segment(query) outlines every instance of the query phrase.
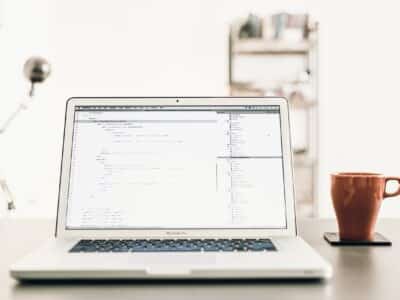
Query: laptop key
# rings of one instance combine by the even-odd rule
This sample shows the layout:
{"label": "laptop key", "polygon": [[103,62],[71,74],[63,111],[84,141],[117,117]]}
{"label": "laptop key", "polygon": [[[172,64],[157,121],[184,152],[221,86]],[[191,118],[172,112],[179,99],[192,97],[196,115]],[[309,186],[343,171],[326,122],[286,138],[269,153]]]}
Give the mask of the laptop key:
{"label": "laptop key", "polygon": [[229,247],[223,247],[221,250],[225,252],[230,252],[234,251],[234,248],[232,247],[227,246]]}
{"label": "laptop key", "polygon": [[220,251],[220,248],[219,247],[211,246],[207,246],[203,248],[203,251],[208,252],[216,252]]}

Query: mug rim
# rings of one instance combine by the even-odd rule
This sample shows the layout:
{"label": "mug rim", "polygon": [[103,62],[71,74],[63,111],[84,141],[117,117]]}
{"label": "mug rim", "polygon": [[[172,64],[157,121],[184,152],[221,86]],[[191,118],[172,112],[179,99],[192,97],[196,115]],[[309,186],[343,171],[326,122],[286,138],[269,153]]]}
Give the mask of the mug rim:
{"label": "mug rim", "polygon": [[331,176],[338,177],[384,177],[384,175],[380,173],[368,172],[335,172],[337,173],[332,173]]}

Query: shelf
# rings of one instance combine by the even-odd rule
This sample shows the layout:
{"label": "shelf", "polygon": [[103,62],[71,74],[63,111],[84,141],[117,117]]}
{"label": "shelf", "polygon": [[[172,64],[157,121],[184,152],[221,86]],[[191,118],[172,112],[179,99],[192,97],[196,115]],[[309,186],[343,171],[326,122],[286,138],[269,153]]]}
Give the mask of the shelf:
{"label": "shelf", "polygon": [[[314,198],[317,193],[317,169],[319,160],[318,153],[318,101],[319,96],[318,91],[318,67],[319,63],[318,58],[319,46],[318,23],[310,22],[310,33],[307,38],[302,39],[299,35],[297,40],[293,35],[282,35],[282,39],[275,39],[269,35],[262,38],[255,38],[239,39],[239,33],[244,20],[238,18],[237,22],[231,23],[228,50],[229,56],[228,73],[230,96],[283,96],[289,100],[289,108],[296,123],[296,129],[299,136],[304,135],[304,140],[299,141],[293,151],[293,162],[295,189],[298,206],[297,214],[304,216],[313,216],[315,212]],[[251,63],[250,67],[257,68],[259,72],[253,72],[251,78],[240,76],[242,64]],[[267,75],[276,69],[272,68],[271,70],[265,69],[267,64],[272,64],[272,67],[280,66],[279,61],[288,61],[281,67],[287,69],[287,73],[281,69],[273,76],[262,76],[263,68]],[[304,64],[301,70],[309,72],[307,77],[302,74],[293,74],[293,67],[300,63]],[[264,80],[268,78],[273,79],[278,76],[277,80]],[[254,63],[264,62],[258,66]],[[295,90],[302,94],[294,94]],[[248,74],[242,70],[244,76]],[[292,68],[291,63],[295,63]],[[239,82],[240,77],[243,81]]]}
{"label": "shelf", "polygon": [[260,39],[239,39],[233,41],[232,46],[232,53],[239,55],[291,55],[306,55],[313,46],[309,40],[294,42],[280,41]]}
{"label": "shelf", "polygon": [[[248,82],[232,82],[230,86],[231,96],[263,96],[267,94],[268,88],[260,86],[255,85],[254,83]],[[306,101],[289,100],[289,104],[290,108],[297,109],[310,109],[318,105],[318,102],[312,99],[306,99]],[[278,95],[274,95],[277,97],[282,97]]]}

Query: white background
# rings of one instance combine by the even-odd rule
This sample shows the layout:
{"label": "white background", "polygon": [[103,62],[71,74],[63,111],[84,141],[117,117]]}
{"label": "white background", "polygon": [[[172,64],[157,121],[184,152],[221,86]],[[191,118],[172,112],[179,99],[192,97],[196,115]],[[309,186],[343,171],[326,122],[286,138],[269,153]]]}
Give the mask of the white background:
{"label": "white background", "polygon": [[[36,91],[40,99],[13,126],[0,142],[0,163],[6,171],[17,198],[19,216],[55,216],[64,108],[65,99],[70,96],[211,95],[227,95],[227,42],[228,24],[234,18],[244,16],[251,12],[265,14],[282,9],[307,11],[319,19],[321,36],[321,111],[320,216],[332,216],[329,192],[329,173],[340,170],[370,170],[392,175],[400,175],[399,98],[400,41],[397,34],[400,23],[398,1],[308,1],[196,0],[180,1],[84,0],[2,0],[0,19],[2,25],[0,32],[0,119],[4,118],[18,100],[25,95],[28,87],[21,74],[23,62],[32,54],[39,54],[51,59],[54,69],[51,79]],[[389,217],[400,216],[400,199],[388,199],[384,204],[382,215]]]}

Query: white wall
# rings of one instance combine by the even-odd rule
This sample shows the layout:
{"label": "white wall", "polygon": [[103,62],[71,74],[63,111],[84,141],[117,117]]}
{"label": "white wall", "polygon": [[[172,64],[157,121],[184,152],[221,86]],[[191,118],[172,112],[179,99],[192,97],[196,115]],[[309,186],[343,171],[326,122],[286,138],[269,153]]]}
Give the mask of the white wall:
{"label": "white wall", "polygon": [[[209,95],[227,95],[227,40],[228,24],[234,18],[252,12],[264,14],[281,9],[308,11],[319,19],[321,24],[321,124],[320,209],[322,217],[332,215],[329,194],[329,172],[341,170],[374,170],[393,175],[400,175],[400,146],[397,117],[400,105],[397,99],[397,73],[400,66],[398,56],[400,44],[397,31],[400,26],[396,1],[363,2],[349,1],[265,1],[191,0],[185,1],[79,0],[3,0],[0,35],[0,102],[0,120],[6,115],[18,99],[24,96],[28,87],[21,74],[22,64],[31,54],[40,54],[50,59],[55,70],[46,85],[38,88],[37,94],[40,99],[16,122],[7,135],[2,137],[0,147],[0,163],[6,171],[17,198],[19,215],[54,216],[56,206],[64,108],[65,100],[71,96]],[[386,216],[400,216],[400,199],[386,200],[382,214]]]}

